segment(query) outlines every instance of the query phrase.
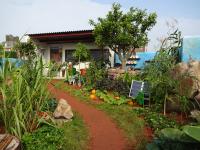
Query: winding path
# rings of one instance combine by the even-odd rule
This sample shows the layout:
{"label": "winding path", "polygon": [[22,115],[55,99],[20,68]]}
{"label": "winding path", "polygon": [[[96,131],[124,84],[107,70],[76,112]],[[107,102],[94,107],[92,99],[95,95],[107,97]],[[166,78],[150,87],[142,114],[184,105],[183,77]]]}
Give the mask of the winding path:
{"label": "winding path", "polygon": [[[70,105],[71,105],[73,110],[79,113],[82,117],[89,129],[90,140],[89,147],[90,150],[126,150],[127,148],[126,146],[128,145],[120,129],[116,127],[116,126],[107,115],[103,112],[99,110],[98,110],[91,106],[86,104],[79,101],[74,97],[70,95],[70,94],[55,88],[52,84],[49,87],[50,92],[58,99],[62,98],[67,100]],[[56,82],[55,80],[54,83]]]}

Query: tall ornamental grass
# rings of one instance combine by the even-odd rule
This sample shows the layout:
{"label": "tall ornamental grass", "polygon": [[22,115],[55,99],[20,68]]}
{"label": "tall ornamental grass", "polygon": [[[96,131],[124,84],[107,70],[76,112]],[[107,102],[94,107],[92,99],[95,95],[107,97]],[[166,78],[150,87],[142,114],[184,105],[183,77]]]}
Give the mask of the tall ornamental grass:
{"label": "tall ornamental grass", "polygon": [[40,112],[49,97],[49,94],[47,89],[47,85],[49,81],[43,75],[43,70],[44,66],[41,58],[34,61],[28,61],[24,63],[22,67],[16,68],[11,62],[7,61],[1,65],[0,74],[0,93],[1,97],[0,104],[0,116],[3,121],[6,131],[6,132],[14,135],[21,139],[22,135],[26,132],[31,132],[39,126],[40,120],[37,116],[37,112]]}

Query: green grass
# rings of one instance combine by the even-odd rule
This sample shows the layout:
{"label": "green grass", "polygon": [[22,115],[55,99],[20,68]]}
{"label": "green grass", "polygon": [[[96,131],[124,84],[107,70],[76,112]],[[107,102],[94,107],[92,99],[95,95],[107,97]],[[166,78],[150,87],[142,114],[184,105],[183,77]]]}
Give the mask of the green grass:
{"label": "green grass", "polygon": [[59,81],[59,82],[55,84],[55,87],[64,91],[66,91],[70,93],[72,95],[78,98],[79,100],[91,105],[92,105],[98,109],[103,111],[107,113],[118,126],[120,128],[124,131],[125,135],[130,143],[130,147],[132,144],[136,144],[136,148],[134,149],[144,149],[145,145],[144,143],[146,142],[143,131],[144,125],[145,124],[144,120],[141,119],[137,117],[137,115],[130,106],[123,104],[125,105],[116,106],[118,105],[111,105],[107,103],[102,103],[98,104],[94,102],[89,99],[89,93],[85,92],[87,91],[78,90],[74,89],[67,85],[64,85],[63,87],[63,81]]}
{"label": "green grass", "polygon": [[86,150],[88,149],[87,145],[89,140],[89,137],[87,128],[84,124],[83,120],[75,113],[74,119],[70,122],[68,122],[63,125],[59,127],[54,127],[45,125],[41,127],[32,133],[28,133],[23,136],[22,141],[23,146],[25,150],[44,150],[42,149],[49,150]]}

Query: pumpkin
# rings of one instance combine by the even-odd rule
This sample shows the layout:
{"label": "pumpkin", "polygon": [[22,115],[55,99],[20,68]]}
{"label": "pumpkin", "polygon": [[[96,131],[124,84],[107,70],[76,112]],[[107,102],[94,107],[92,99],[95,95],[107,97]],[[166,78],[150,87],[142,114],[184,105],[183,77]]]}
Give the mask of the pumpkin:
{"label": "pumpkin", "polygon": [[133,101],[128,101],[128,104],[132,106],[133,106],[134,102],[133,104]]}
{"label": "pumpkin", "polygon": [[90,92],[93,94],[97,93],[96,92],[96,90],[94,89]]}
{"label": "pumpkin", "polygon": [[95,100],[96,99],[96,95],[92,94],[91,93],[90,98],[91,100]]}
{"label": "pumpkin", "polygon": [[121,98],[118,96],[116,96],[115,99],[118,100]]}

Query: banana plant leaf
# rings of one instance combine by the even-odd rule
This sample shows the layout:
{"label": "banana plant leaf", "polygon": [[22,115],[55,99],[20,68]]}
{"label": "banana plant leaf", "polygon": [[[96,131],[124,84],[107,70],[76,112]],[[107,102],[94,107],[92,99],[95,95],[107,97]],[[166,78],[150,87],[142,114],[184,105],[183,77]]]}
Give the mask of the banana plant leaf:
{"label": "banana plant leaf", "polygon": [[190,137],[198,141],[199,143],[200,141],[200,126],[191,126],[187,125],[183,127],[183,132]]}
{"label": "banana plant leaf", "polygon": [[190,137],[182,131],[178,129],[174,128],[164,128],[166,129],[162,129],[160,132],[159,138],[160,137],[162,139],[170,140],[172,141],[187,142],[195,142],[193,143],[197,142],[192,138]]}

